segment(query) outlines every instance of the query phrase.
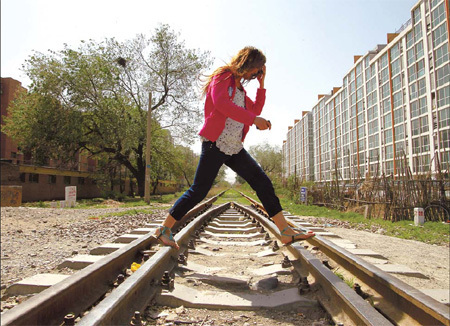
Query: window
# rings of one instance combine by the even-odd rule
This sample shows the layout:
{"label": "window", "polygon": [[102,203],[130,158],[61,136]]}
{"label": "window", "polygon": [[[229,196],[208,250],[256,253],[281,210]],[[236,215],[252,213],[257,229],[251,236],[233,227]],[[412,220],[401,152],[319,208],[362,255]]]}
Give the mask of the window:
{"label": "window", "polygon": [[448,45],[446,42],[444,45],[437,49],[436,48],[435,55],[435,59],[436,67],[440,66],[440,65],[449,60],[448,49]]}
{"label": "window", "polygon": [[387,53],[383,55],[380,60],[381,69],[385,68],[387,66],[388,62],[388,60]]}
{"label": "window", "polygon": [[415,33],[414,37],[416,42],[422,37],[422,28],[421,24],[419,24],[414,27],[414,35]]}
{"label": "window", "polygon": [[392,129],[390,128],[384,132],[385,144],[390,143],[392,142],[393,138]]}
{"label": "window", "polygon": [[393,95],[393,105],[394,109],[402,105],[403,99],[403,94],[402,92],[398,92]]}
{"label": "window", "polygon": [[371,148],[378,147],[379,145],[379,141],[378,134],[373,135],[368,137],[368,142],[369,144],[368,143],[369,148]]}
{"label": "window", "polygon": [[353,105],[350,110],[351,112],[350,117],[353,118],[355,117],[356,113],[356,105]]}
{"label": "window", "polygon": [[415,52],[414,48],[411,48],[411,49],[407,51],[407,65],[410,66],[412,64],[416,61]]}
{"label": "window", "polygon": [[360,141],[359,143],[362,144],[365,142],[361,141],[361,138],[365,136],[365,127],[363,125],[359,127],[358,130],[358,134]]}
{"label": "window", "polygon": [[418,86],[418,95],[419,97],[425,94],[426,92],[426,85],[425,78],[423,78],[417,82]]}
{"label": "window", "polygon": [[439,113],[439,128],[442,128],[450,126],[450,108],[445,108],[447,109],[440,110]]}
{"label": "window", "polygon": [[29,182],[32,183],[39,183],[39,174],[31,173],[29,175]]}
{"label": "window", "polygon": [[442,107],[450,104],[450,86],[447,86],[437,91],[438,95],[438,107]]}
{"label": "window", "polygon": [[433,36],[433,45],[435,48],[443,42],[447,40],[447,29],[446,24],[442,24],[442,25],[435,30],[434,30],[432,34]]}
{"label": "window", "polygon": [[420,120],[418,119],[416,119],[411,121],[411,128],[412,136],[414,136],[419,135],[420,131]]}
{"label": "window", "polygon": [[394,110],[394,125],[395,125],[404,121],[404,112],[403,107],[397,108],[399,109]]}
{"label": "window", "polygon": [[15,152],[11,152],[11,158],[17,158],[17,153]]}
{"label": "window", "polygon": [[369,121],[368,127],[368,131],[369,135],[372,135],[378,131],[378,120],[374,120],[370,122]]}
{"label": "window", "polygon": [[392,76],[394,76],[400,72],[401,68],[401,61],[402,60],[398,59],[391,63]]}
{"label": "window", "polygon": [[350,94],[354,92],[355,90],[355,83],[353,80],[349,85],[349,92]]}
{"label": "window", "polygon": [[361,108],[362,107],[362,103],[360,106],[361,99],[363,98],[363,88],[361,87],[357,90],[356,95],[357,93],[357,100],[359,101],[358,104],[358,108]]}
{"label": "window", "polygon": [[56,175],[48,175],[48,183],[51,184],[55,184],[56,182]]}
{"label": "window", "polygon": [[356,87],[360,87],[362,84],[362,77],[364,76],[360,75],[356,78]]}
{"label": "window", "polygon": [[429,128],[428,123],[428,116],[423,116],[425,117],[420,118],[421,130],[420,128],[421,132],[420,130],[421,133],[428,132]]}
{"label": "window", "polygon": [[358,126],[362,126],[364,123],[364,114],[362,113],[358,115]]}
{"label": "window", "polygon": [[443,86],[444,84],[448,83],[450,79],[449,76],[450,72],[449,65],[445,65],[441,68],[437,69],[436,75],[437,81],[437,87]]}
{"label": "window", "polygon": [[381,84],[384,84],[389,78],[389,70],[386,68],[381,71]]}
{"label": "window", "polygon": [[447,130],[441,131],[440,132],[440,148],[442,149],[446,148],[450,148],[450,131],[448,128]]}
{"label": "window", "polygon": [[416,80],[417,76],[416,71],[417,68],[416,65],[412,65],[412,66],[408,68],[408,76],[409,76],[408,80],[410,83]]}
{"label": "window", "polygon": [[378,149],[369,150],[369,157],[370,161],[377,161],[379,158],[379,149],[377,148]]}
{"label": "window", "polygon": [[384,126],[385,130],[386,128],[390,128],[392,125],[392,119],[391,114],[388,114],[384,116]]}
{"label": "window", "polygon": [[78,184],[81,185],[85,184],[85,178],[83,177],[78,177]]}
{"label": "window", "polygon": [[446,17],[445,10],[444,2],[436,8],[436,9],[432,11],[432,26],[434,27],[438,26],[441,22],[445,20]]}
{"label": "window", "polygon": [[429,135],[425,135],[421,137],[421,151],[424,152],[428,152],[430,149]]}
{"label": "window", "polygon": [[431,0],[431,9],[432,9],[442,0]]}
{"label": "window", "polygon": [[395,136],[396,140],[400,140],[404,138],[404,126],[402,125],[398,125],[400,126],[395,127]]}
{"label": "window", "polygon": [[376,105],[368,109],[368,119],[369,121],[377,117],[378,115],[378,109]]}
{"label": "window", "polygon": [[395,143],[396,151],[396,157],[399,158],[403,158],[406,153],[405,150],[405,143],[402,139],[401,141]]}
{"label": "window", "polygon": [[450,156],[448,152],[442,152],[441,155],[440,163],[441,167],[441,171],[448,170],[449,170],[449,161]]}
{"label": "window", "polygon": [[427,111],[428,113],[427,103],[427,99],[428,98],[424,97],[420,99],[419,100],[419,114],[421,115],[426,113]]}
{"label": "window", "polygon": [[366,90],[367,94],[371,93],[373,91],[372,86],[371,80],[370,82],[369,80],[366,84]]}
{"label": "window", "polygon": [[389,83],[387,83],[382,87],[381,92],[382,90],[382,98],[384,99],[389,96],[390,96],[390,87]]}
{"label": "window", "polygon": [[367,106],[370,107],[374,104],[373,97],[374,99],[373,94],[375,94],[375,92],[371,92],[373,93],[368,94],[367,99]]}
{"label": "window", "polygon": [[395,60],[399,55],[400,51],[399,50],[399,45],[398,43],[396,44],[390,49],[391,61]]}
{"label": "window", "polygon": [[417,98],[418,94],[417,85],[418,84],[415,83],[411,84],[409,88],[410,94],[410,99],[411,101]]}
{"label": "window", "polygon": [[27,182],[26,181],[26,173],[20,173],[20,181],[23,183]]}
{"label": "window", "polygon": [[410,107],[410,112],[411,118],[415,118],[415,117],[419,116],[420,113],[419,108],[419,102],[417,101],[413,101],[415,102],[411,102]]}
{"label": "window", "polygon": [[407,37],[406,35],[407,41],[407,48],[409,48],[414,44],[414,40],[413,31],[409,31],[411,32],[407,33]]}
{"label": "window", "polygon": [[417,43],[415,47],[416,51],[416,60],[420,59],[423,55],[424,53],[423,46],[423,42],[421,41]]}
{"label": "window", "polygon": [[417,78],[419,78],[423,76],[425,72],[424,69],[424,59],[420,60],[417,64]]}
{"label": "window", "polygon": [[64,184],[66,185],[70,185],[71,183],[71,177],[69,176],[64,176]]}
{"label": "window", "polygon": [[414,22],[414,24],[418,23],[420,21],[421,17],[421,15],[420,6],[416,8],[415,8],[413,12]]}
{"label": "window", "polygon": [[385,155],[386,153],[385,159],[392,159],[393,157],[393,145],[389,145],[385,147]]}
{"label": "window", "polygon": [[413,138],[412,141],[412,148],[413,154],[419,154],[421,149],[420,139],[418,136],[417,138]]}
{"label": "window", "polygon": [[[365,152],[363,151],[359,153],[360,165],[360,166],[364,166],[365,158]],[[364,142],[360,142],[360,146],[361,148],[361,143],[364,144]]]}
{"label": "window", "polygon": [[382,103],[383,107],[383,113],[385,113],[390,112],[391,108],[391,103],[390,98],[385,99]]}

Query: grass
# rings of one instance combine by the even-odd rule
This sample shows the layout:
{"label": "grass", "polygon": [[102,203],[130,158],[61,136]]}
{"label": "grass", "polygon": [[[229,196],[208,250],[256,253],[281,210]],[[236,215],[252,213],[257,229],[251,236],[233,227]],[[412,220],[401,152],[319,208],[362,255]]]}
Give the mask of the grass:
{"label": "grass", "polygon": [[[414,240],[432,244],[448,246],[450,238],[450,225],[439,222],[427,222],[420,227],[414,226],[413,221],[403,221],[393,222],[380,219],[366,219],[363,215],[353,212],[343,212],[323,207],[297,204],[290,199],[280,194],[280,201],[283,208],[293,214],[300,216],[310,216],[330,219],[329,223],[333,224],[335,220],[344,221],[351,227],[357,229],[369,230],[374,229],[383,229],[382,234],[404,239]],[[220,205],[232,201],[244,205],[249,205],[249,201],[240,195],[239,191],[258,201],[259,200],[253,191],[246,185],[237,188],[213,187],[208,194],[208,198],[212,197],[227,189],[227,191],[213,204]],[[141,213],[151,214],[153,210],[149,208],[136,209],[133,207],[149,206],[141,197],[126,197],[122,202],[118,202],[117,207],[123,208],[132,207],[135,209],[127,210],[119,213],[109,214],[106,216],[116,216],[133,215]],[[69,209],[83,209],[107,208],[112,207],[107,204],[103,198],[77,200],[77,207]],[[177,193],[151,197],[151,203],[159,203],[168,204],[174,202],[183,193]],[[37,207],[50,208],[50,201],[40,201],[38,202],[22,204],[26,207]]]}
{"label": "grass", "polygon": [[[75,207],[69,208],[65,209],[91,209],[110,208],[111,204],[108,199],[102,198],[95,198],[91,199],[81,199],[77,200]],[[130,207],[149,206],[141,197],[126,197],[121,201],[114,201],[115,207],[124,208]],[[152,196],[150,200],[150,205],[153,203],[157,203],[168,204],[174,201],[181,194],[177,193],[178,194],[169,194],[158,196]],[[41,201],[37,202],[33,202],[23,203],[22,206],[27,207],[31,207],[50,208],[52,201]],[[59,201],[55,201],[59,207]]]}
{"label": "grass", "polygon": [[[404,221],[393,222],[381,219],[367,219],[361,214],[353,212],[343,212],[323,207],[308,205],[297,204],[283,196],[279,196],[282,208],[295,215],[302,216],[310,216],[331,219],[328,223],[333,224],[333,220],[345,221],[353,228],[357,229],[370,230],[373,228],[380,229],[384,229],[383,234],[386,235],[404,239],[414,240],[426,243],[447,246],[449,246],[450,236],[450,225],[439,222],[426,222],[421,226],[415,226],[413,221],[406,220]],[[237,190],[258,201],[259,200],[253,191],[247,187],[243,186]]]}
{"label": "grass", "polygon": [[333,273],[346,283],[350,288],[354,288],[353,287],[355,283],[355,279],[354,277],[350,278],[345,278],[343,274],[344,273],[339,272],[339,271],[337,268]]}
{"label": "grass", "polygon": [[224,190],[227,190],[223,195],[218,198],[214,204],[219,205],[224,204],[230,202],[234,202],[243,205],[248,205],[249,201],[242,196],[240,194],[237,190],[228,188],[218,188],[217,190],[209,191],[211,192],[207,195],[213,197],[214,196]]}

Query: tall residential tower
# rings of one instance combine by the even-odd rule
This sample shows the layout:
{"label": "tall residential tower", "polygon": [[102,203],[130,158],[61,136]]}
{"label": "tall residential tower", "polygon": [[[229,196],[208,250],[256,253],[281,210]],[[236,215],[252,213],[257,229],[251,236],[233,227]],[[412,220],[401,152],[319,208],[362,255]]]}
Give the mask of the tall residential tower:
{"label": "tall residential tower", "polygon": [[414,174],[435,173],[439,161],[441,170],[448,170],[450,166],[450,74],[449,51],[450,5],[448,0],[421,0],[411,9],[411,18],[397,33],[387,34],[387,44],[378,46],[364,55],[354,57],[354,64],[343,78],[343,87],[334,88],[330,95],[318,95],[318,101],[311,111],[302,113],[302,117],[289,129],[283,149],[285,176],[295,175],[302,179],[320,182],[334,180],[336,173],[340,181],[358,180],[381,174],[398,176],[406,163]]}

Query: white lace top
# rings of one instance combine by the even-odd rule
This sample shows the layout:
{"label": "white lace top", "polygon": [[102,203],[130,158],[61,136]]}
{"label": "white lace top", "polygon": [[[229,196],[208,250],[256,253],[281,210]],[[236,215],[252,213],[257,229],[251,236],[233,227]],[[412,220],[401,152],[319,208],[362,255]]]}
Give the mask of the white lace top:
{"label": "white lace top", "polygon": [[[225,127],[221,134],[216,141],[216,145],[220,151],[227,155],[233,155],[238,153],[243,148],[242,139],[242,135],[244,124],[236,121],[230,118],[226,119]],[[233,101],[233,103],[245,109],[245,94],[243,90],[236,88],[236,92]],[[233,90],[231,86],[229,89],[229,95],[231,96]],[[202,138],[203,142],[208,140],[203,137]]]}

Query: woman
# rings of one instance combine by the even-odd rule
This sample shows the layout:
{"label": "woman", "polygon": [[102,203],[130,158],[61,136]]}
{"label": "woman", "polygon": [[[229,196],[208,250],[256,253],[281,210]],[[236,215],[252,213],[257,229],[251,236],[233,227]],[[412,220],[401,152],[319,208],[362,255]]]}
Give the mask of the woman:
{"label": "woman", "polygon": [[[216,69],[208,79],[203,89],[206,98],[204,111],[205,115],[205,122],[199,134],[202,139],[202,151],[193,184],[175,203],[161,227],[156,230],[155,237],[164,244],[179,249],[170,228],[198,203],[206,197],[221,166],[225,164],[247,181],[254,190],[269,215],[280,231],[282,243],[286,245],[315,236],[312,232],[306,233],[302,230],[290,228],[283,215],[281,205],[270,180],[258,164],[247,152],[243,147],[243,142],[250,126],[254,125],[260,130],[271,129],[271,122],[259,116],[265,103],[265,93],[264,84],[266,73],[266,58],[261,51],[253,47],[245,47],[233,58],[229,64]],[[254,102],[247,96],[242,83],[248,82],[256,78],[260,84]]]}

